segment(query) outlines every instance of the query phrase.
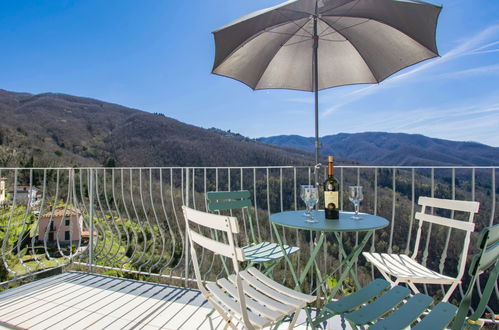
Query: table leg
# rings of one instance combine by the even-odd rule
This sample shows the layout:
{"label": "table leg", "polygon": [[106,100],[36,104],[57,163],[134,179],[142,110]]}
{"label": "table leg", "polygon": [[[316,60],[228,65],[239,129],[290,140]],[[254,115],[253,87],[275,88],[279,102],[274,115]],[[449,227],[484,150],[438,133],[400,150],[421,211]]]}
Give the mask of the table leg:
{"label": "table leg", "polygon": [[[319,286],[322,281],[317,263],[315,259],[320,250],[320,249],[324,242],[325,236],[324,232],[321,232],[318,240],[315,244],[315,246],[308,261],[300,275],[299,279],[294,267],[289,257],[284,248],[282,240],[279,232],[275,224],[272,222],[272,227],[275,233],[276,238],[282,250],[285,259],[288,264],[293,278],[295,282],[295,290],[302,292],[301,286],[305,279],[311,267],[315,265],[319,275]],[[312,323],[312,316],[310,310],[307,308],[305,308],[305,313],[306,311],[308,321],[311,326]]]}
{"label": "table leg", "polygon": [[[351,255],[347,255],[343,245],[341,237],[341,233],[336,233],[335,231],[335,235],[338,242],[339,251],[340,255],[343,259],[342,263],[341,261],[340,263],[340,267],[353,257],[353,253],[355,252],[356,248],[349,254]],[[350,273],[355,282],[356,288],[359,289],[360,287],[360,283],[359,283],[357,278],[356,273],[353,269],[350,269]],[[359,246],[358,243],[357,246]]]}
{"label": "table leg", "polygon": [[288,264],[289,265],[292,276],[295,283],[295,287],[300,287],[301,283],[299,280],[295,270],[291,261],[285,249],[278,230],[275,224],[273,223],[272,222],[272,227],[275,233],[276,237],[277,240],[280,246],[285,259]]}
{"label": "table leg", "polygon": [[335,296],[348,274],[351,273],[354,280],[356,284],[357,289],[361,287],[358,281],[357,274],[353,273],[352,267],[357,260],[364,247],[374,231],[368,231],[362,241],[354,249],[347,257],[345,250],[344,252],[343,246],[341,246],[341,252],[345,258],[343,262],[346,264],[346,267],[340,276],[336,286],[330,293],[327,298],[327,301],[331,299]]}
{"label": "table leg", "polygon": [[321,232],[319,239],[315,244],[315,246],[311,253],[310,257],[301,274],[299,283],[302,284],[311,267],[316,263],[315,259],[320,250],[321,247],[324,242],[324,238],[325,238],[324,232]]}

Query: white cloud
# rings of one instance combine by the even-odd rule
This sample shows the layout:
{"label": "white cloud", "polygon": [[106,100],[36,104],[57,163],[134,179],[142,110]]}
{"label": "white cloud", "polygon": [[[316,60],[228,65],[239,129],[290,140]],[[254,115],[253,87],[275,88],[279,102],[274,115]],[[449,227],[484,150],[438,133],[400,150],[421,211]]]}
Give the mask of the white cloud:
{"label": "white cloud", "polygon": [[390,132],[402,132],[423,134],[429,136],[453,140],[470,141],[478,141],[495,146],[499,146],[499,136],[497,129],[499,126],[499,97],[494,95],[478,104],[475,100],[468,100],[467,103],[458,106],[453,105],[406,109],[398,111],[393,111],[379,112],[371,118],[364,118],[362,122],[355,126],[355,131],[370,130],[374,127],[378,130]]}
{"label": "white cloud", "polygon": [[480,54],[498,52],[499,50],[499,48],[489,49],[494,46],[499,45],[499,41],[495,41],[493,42],[492,42],[476,48],[467,53],[465,53],[465,55],[469,55]]}
{"label": "white cloud", "polygon": [[438,75],[435,76],[435,78],[441,78],[446,79],[462,77],[468,76],[479,75],[486,75],[495,74],[499,73],[499,64],[493,64],[495,65],[482,66],[464,70],[456,71],[445,73]]}

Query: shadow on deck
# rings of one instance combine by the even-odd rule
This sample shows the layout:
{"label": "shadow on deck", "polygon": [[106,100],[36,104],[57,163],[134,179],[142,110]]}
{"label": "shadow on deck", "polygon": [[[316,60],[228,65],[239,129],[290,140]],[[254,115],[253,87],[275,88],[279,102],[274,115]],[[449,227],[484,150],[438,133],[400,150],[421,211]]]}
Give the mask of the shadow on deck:
{"label": "shadow on deck", "polygon": [[[210,324],[206,316],[212,308],[198,290],[189,289],[166,285],[78,272],[69,272],[26,284],[0,293],[0,327],[15,328],[45,329],[49,328],[94,329],[115,328],[126,329],[210,329]],[[212,319],[214,328],[222,329],[221,318],[215,315]],[[305,315],[303,311],[296,328],[306,329]],[[280,328],[286,329],[288,325],[284,324]]]}

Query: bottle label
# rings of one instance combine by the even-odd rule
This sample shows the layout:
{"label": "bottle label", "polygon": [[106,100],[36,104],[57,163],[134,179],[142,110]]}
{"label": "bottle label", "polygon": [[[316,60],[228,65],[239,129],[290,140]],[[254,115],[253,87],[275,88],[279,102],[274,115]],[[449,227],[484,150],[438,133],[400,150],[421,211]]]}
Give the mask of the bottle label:
{"label": "bottle label", "polygon": [[334,209],[339,209],[339,195],[338,191],[326,191],[324,192],[324,196],[325,204],[324,206],[326,209],[331,202],[335,207]]}

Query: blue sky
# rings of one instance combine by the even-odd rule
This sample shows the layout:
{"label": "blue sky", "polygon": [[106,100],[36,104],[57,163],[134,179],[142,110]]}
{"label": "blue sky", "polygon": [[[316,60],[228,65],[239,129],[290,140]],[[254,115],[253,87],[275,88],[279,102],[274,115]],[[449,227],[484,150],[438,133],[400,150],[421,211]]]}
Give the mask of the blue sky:
{"label": "blue sky", "polygon": [[[210,74],[214,53],[214,44],[211,31],[249,12],[275,5],[281,1],[259,0],[132,1],[126,0],[90,0],[18,1],[0,0],[0,89],[33,93],[56,92],[95,98],[151,112],[159,112],[181,121],[206,128],[216,127],[254,137],[288,134],[313,136],[313,94],[308,92],[277,90],[253,91],[237,81]],[[432,3],[443,6],[437,30],[437,42],[441,56],[406,69],[377,85],[347,86],[320,91],[320,136],[346,132],[381,131],[415,133],[452,140],[480,142],[499,147],[499,0],[442,0]]]}

